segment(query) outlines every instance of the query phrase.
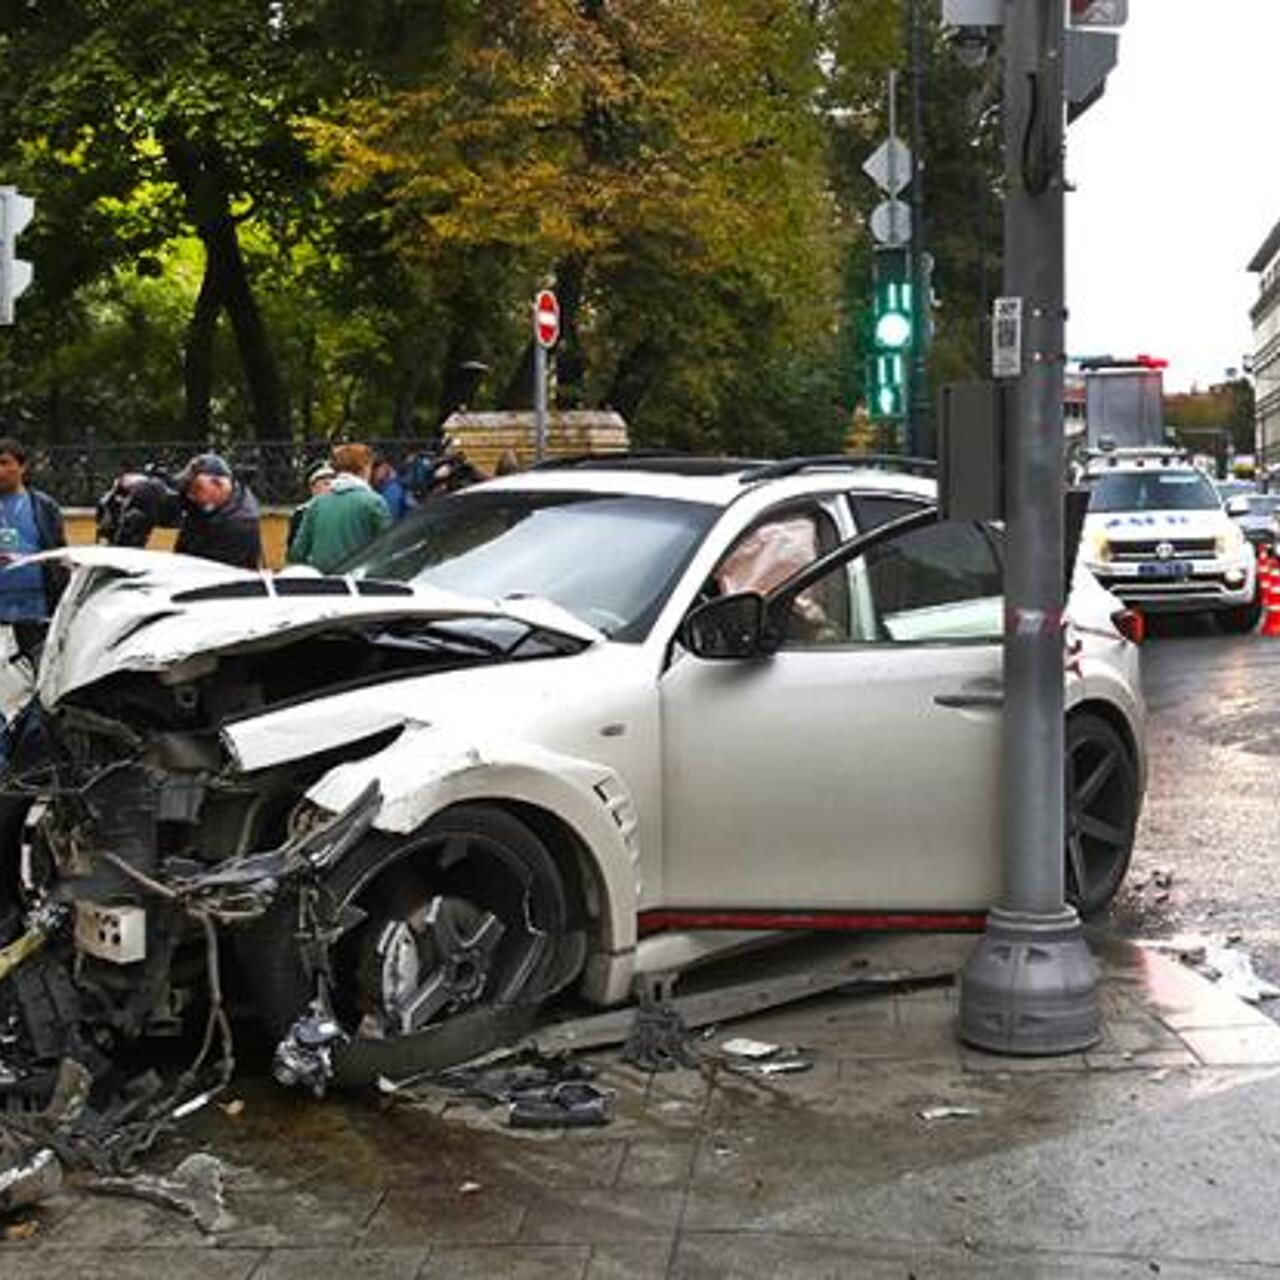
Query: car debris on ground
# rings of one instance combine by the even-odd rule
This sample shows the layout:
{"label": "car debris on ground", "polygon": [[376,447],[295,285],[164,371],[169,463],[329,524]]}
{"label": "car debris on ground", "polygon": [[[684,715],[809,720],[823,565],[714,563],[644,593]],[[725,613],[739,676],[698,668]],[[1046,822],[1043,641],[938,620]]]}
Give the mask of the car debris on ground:
{"label": "car debris on ground", "polygon": [[1244,949],[1240,935],[1234,933],[1221,942],[1202,936],[1188,936],[1142,942],[1144,947],[1176,956],[1184,964],[1214,982],[1232,995],[1249,1003],[1257,1004],[1280,996],[1280,988],[1255,972],[1250,954]]}

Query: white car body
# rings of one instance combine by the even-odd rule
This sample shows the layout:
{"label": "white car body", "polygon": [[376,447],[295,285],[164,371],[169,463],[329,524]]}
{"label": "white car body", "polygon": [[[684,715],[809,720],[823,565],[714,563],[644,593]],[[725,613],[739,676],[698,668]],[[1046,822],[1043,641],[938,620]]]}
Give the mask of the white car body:
{"label": "white car body", "polygon": [[[513,476],[458,494],[557,492],[639,495],[709,505],[718,511],[642,640],[622,643],[546,600],[477,600],[423,585],[387,595],[363,594],[351,579],[342,595],[282,596],[282,584],[305,577],[259,575],[165,554],[88,549],[68,552],[78,570],[53,624],[39,676],[39,701],[48,715],[120,673],[149,672],[175,688],[242,654],[261,654],[310,630],[407,619],[518,618],[572,642],[574,652],[527,661],[429,672],[304,697],[229,719],[220,728],[229,773],[250,781],[283,764],[391,732],[386,746],[331,765],[310,785],[306,798],[326,811],[342,812],[374,781],[381,791],[375,829],[407,835],[462,801],[494,803],[541,814],[571,843],[586,883],[593,924],[580,988],[597,1003],[624,999],[638,973],[678,967],[720,946],[777,926],[972,926],[999,895],[1000,599],[989,596],[950,616],[973,635],[930,644],[928,613],[897,616],[895,641],[783,649],[765,660],[717,662],[693,657],[675,637],[709,578],[747,531],[783,507],[819,504],[845,539],[855,534],[848,493],[930,501],[933,483],[888,471],[815,468],[751,484],[739,474],[682,475],[653,470],[564,468]],[[1068,610],[1066,700],[1069,713],[1092,708],[1115,724],[1143,772],[1143,715],[1135,648],[1112,625],[1119,602],[1079,571]]]}

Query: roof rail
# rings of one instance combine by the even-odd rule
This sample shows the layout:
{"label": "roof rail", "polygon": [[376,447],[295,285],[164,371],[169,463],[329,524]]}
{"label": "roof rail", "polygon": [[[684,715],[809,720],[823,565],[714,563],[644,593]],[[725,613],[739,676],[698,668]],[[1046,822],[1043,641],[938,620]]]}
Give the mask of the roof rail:
{"label": "roof rail", "polygon": [[547,458],[533,464],[528,470],[545,470],[568,469],[578,466],[594,463],[607,463],[613,461],[638,460],[689,456],[685,451],[665,448],[592,452]]}
{"label": "roof rail", "polygon": [[730,475],[762,464],[760,460],[711,456],[685,453],[678,450],[651,449],[626,452],[588,454],[546,460],[529,469],[533,471],[592,470],[625,470],[697,477]]}
{"label": "roof rail", "polygon": [[931,459],[892,454],[873,454],[859,455],[838,454],[800,456],[760,465],[743,472],[739,479],[744,484],[787,477],[812,469],[870,469],[897,470],[912,474],[932,476],[937,472],[937,462]]}

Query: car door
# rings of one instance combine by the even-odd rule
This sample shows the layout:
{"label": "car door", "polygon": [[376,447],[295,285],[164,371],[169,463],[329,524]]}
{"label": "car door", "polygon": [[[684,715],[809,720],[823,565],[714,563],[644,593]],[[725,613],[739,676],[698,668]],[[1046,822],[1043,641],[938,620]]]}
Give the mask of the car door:
{"label": "car door", "polygon": [[998,890],[998,790],[1002,600],[998,555],[988,532],[971,523],[940,522],[887,537],[854,560],[836,565],[808,587],[787,611],[784,640],[774,656],[749,660],[707,661],[680,649],[662,681],[665,895],[669,906],[782,909],[985,909]]}

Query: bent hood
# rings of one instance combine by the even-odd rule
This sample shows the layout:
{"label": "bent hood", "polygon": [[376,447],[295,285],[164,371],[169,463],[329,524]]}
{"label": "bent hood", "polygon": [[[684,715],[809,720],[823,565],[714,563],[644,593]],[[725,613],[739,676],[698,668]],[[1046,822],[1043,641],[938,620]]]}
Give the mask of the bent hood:
{"label": "bent hood", "polygon": [[42,657],[37,689],[41,703],[52,708],[68,693],[119,671],[162,671],[205,658],[261,646],[342,625],[416,619],[426,621],[471,618],[507,619],[587,645],[605,639],[601,633],[550,601],[535,597],[514,597],[492,602],[421,585],[309,574],[281,575],[239,569],[191,557],[122,548],[73,547],[29,557],[34,561],[59,558],[77,570],[53,619]]}

